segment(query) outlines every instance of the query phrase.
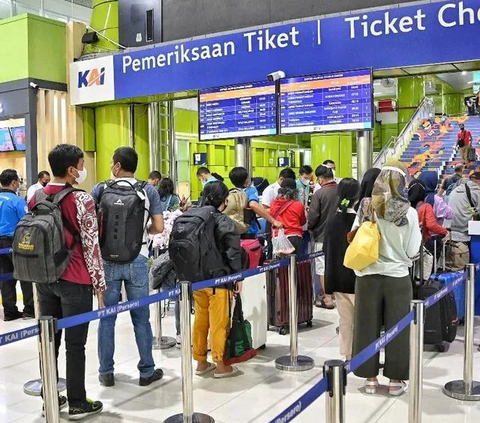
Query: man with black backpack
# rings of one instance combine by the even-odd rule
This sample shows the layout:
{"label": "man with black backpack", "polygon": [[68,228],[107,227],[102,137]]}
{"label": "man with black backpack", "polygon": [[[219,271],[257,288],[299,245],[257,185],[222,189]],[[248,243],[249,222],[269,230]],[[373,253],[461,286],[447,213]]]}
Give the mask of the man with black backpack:
{"label": "man with black backpack", "polygon": [[[41,190],[37,191],[29,203],[30,212],[19,223],[15,232],[13,244],[13,256],[15,268],[14,276],[18,279],[36,283],[40,312],[44,316],[52,316],[59,319],[92,311],[93,305],[93,288],[97,293],[99,309],[103,307],[103,292],[106,288],[103,268],[98,241],[98,228],[94,202],[91,196],[83,191],[72,188],[74,184],[81,184],[87,176],[83,151],[75,145],[62,144],[55,147],[48,156],[54,180]],[[67,387],[70,420],[79,420],[102,411],[103,406],[102,402],[87,400],[85,388],[85,348],[88,332],[88,323],[65,329]],[[55,336],[57,359],[61,340],[61,330]],[[59,400],[60,407],[66,406],[67,398],[60,395]]]}
{"label": "man with black backpack", "polygon": [[[123,281],[129,301],[149,296],[147,232],[152,235],[162,232],[164,228],[163,213],[158,192],[153,186],[134,178],[138,163],[138,156],[134,149],[127,147],[120,147],[114,153],[111,164],[111,171],[114,179],[98,184],[92,189],[92,195],[97,203],[100,232],[100,245],[105,268],[107,290],[105,296],[105,306],[117,305],[120,296]],[[140,375],[139,386],[147,386],[163,377],[163,371],[155,368],[152,352],[153,335],[149,319],[150,315],[148,305],[130,311],[140,358],[138,368]],[[102,385],[109,387],[115,385],[114,372],[115,327],[116,316],[111,316],[100,320],[98,336],[98,349],[100,365],[99,372],[99,380]]]}

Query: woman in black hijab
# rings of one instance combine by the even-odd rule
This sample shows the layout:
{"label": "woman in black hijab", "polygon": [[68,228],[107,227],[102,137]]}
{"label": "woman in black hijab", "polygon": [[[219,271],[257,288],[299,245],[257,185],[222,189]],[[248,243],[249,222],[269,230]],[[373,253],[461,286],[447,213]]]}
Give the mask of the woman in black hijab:
{"label": "woman in black hijab", "polygon": [[354,207],[357,212],[361,203],[364,198],[371,198],[374,184],[381,171],[380,169],[376,168],[370,168],[365,174],[362,180],[361,185],[359,200],[356,206]]}

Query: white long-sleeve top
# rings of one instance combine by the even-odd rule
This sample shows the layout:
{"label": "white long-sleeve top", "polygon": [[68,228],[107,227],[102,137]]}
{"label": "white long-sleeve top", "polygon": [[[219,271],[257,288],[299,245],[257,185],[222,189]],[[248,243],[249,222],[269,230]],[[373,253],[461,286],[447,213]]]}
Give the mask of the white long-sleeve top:
{"label": "white long-sleeve top", "polygon": [[412,265],[412,258],[418,254],[421,244],[421,233],[416,209],[410,208],[406,215],[408,222],[406,225],[400,227],[383,219],[377,219],[378,228],[381,236],[379,247],[379,260],[361,271],[355,271],[356,275],[360,277],[370,275],[381,275],[398,278],[407,276]]}

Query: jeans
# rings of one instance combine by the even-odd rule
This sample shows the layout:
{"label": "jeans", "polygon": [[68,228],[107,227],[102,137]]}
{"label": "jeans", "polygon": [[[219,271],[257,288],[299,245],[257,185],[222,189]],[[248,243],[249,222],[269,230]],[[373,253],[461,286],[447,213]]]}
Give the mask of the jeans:
{"label": "jeans", "polygon": [[[37,291],[41,315],[46,316],[50,316],[59,319],[91,311],[93,306],[92,286],[73,283],[60,280],[57,284],[37,284]],[[70,406],[74,407],[83,405],[86,400],[85,381],[85,345],[87,340],[88,330],[88,323],[65,329],[66,359],[66,377],[68,401]],[[55,337],[56,356],[58,361],[59,348],[61,343],[61,331],[58,331]]]}
{"label": "jeans", "polygon": [[[135,300],[149,295],[149,288],[147,258],[140,255],[131,263],[123,264],[104,261],[104,265],[107,288],[104,295],[105,306],[110,306],[118,304],[122,283],[124,282],[128,300]],[[153,376],[155,368],[152,352],[153,336],[150,321],[150,313],[148,305],[130,311],[132,321],[134,328],[136,342],[140,357],[138,368],[141,377],[146,378]],[[98,332],[98,352],[100,364],[99,374],[110,374],[114,372],[115,330],[116,315],[101,319]]]}

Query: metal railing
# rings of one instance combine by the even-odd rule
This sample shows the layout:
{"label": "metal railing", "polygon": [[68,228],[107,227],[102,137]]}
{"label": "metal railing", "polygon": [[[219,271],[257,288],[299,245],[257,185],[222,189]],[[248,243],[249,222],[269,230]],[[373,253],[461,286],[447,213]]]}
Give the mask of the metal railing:
{"label": "metal railing", "polygon": [[399,157],[402,152],[411,140],[412,136],[417,130],[421,120],[428,119],[435,114],[435,104],[433,99],[425,97],[411,118],[398,136],[392,136],[386,145],[382,149],[374,159],[373,167],[381,168],[388,159]]}

